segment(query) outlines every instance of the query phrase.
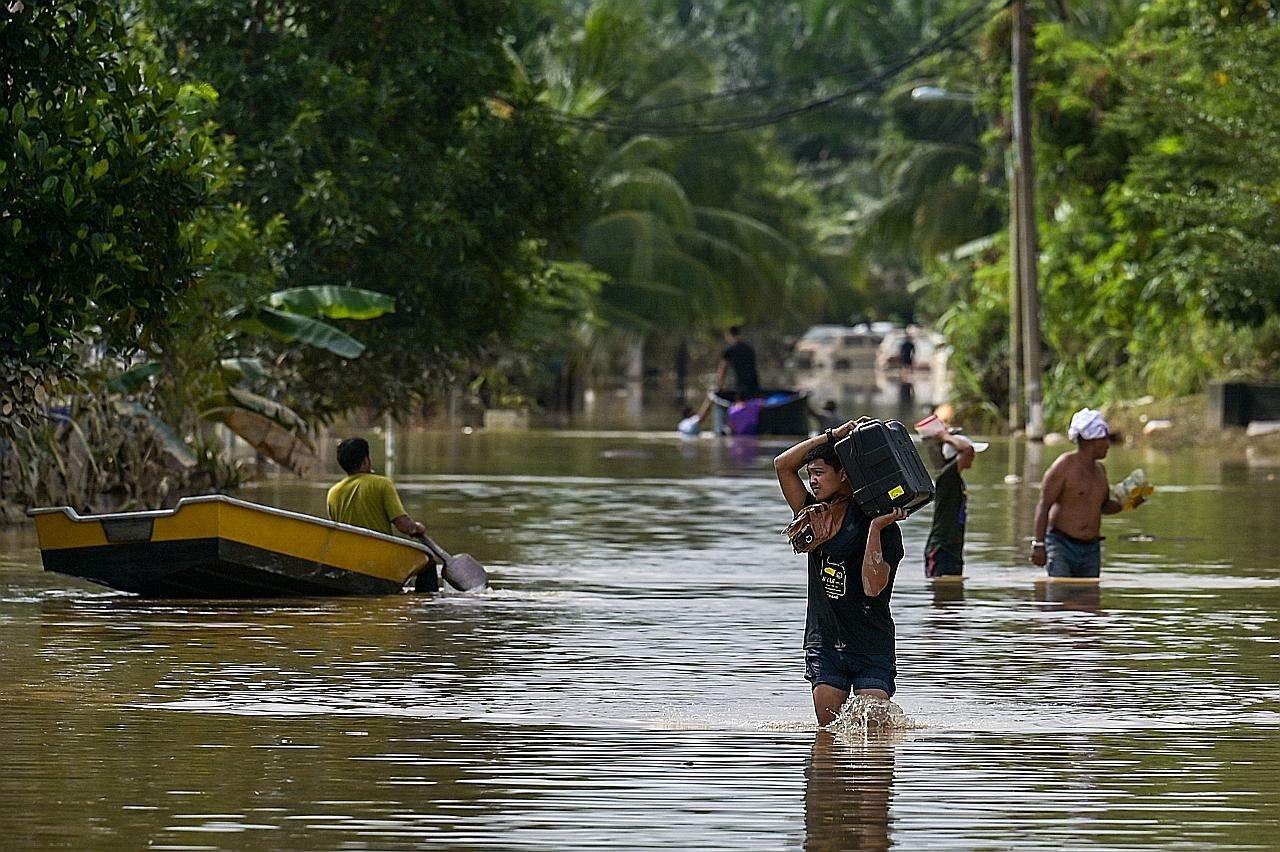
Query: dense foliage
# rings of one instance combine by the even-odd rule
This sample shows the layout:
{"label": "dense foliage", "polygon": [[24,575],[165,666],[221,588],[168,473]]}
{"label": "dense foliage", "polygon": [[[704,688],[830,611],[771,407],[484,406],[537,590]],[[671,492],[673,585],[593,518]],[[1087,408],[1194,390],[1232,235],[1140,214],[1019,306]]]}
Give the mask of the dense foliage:
{"label": "dense foliage", "polygon": [[370,351],[350,364],[311,355],[291,361],[317,411],[334,411],[360,405],[404,411],[411,396],[438,389],[456,370],[511,342],[526,312],[540,299],[546,242],[555,242],[580,198],[576,163],[559,127],[529,107],[535,92],[516,77],[504,49],[504,28],[515,15],[513,2],[458,3],[447,0],[408,4],[383,0],[330,4],[150,0],[143,6],[182,75],[208,82],[218,94],[213,117],[235,140],[245,176],[234,194],[261,220],[284,219],[289,246],[282,272],[291,286],[357,286],[394,296],[399,310],[360,329]]}
{"label": "dense foliage", "polygon": [[217,167],[208,136],[184,124],[184,96],[177,83],[151,66],[112,2],[12,3],[0,21],[0,292],[0,353],[9,385],[18,367],[59,371],[75,367],[81,346],[90,342],[109,351],[131,351],[152,336],[168,337],[165,317],[189,287],[195,260],[186,229],[213,194],[207,172]]}
{"label": "dense foliage", "polygon": [[[1166,0],[1143,7],[1112,44],[1074,21],[1042,22],[1038,28],[1035,105],[1041,210],[1043,331],[1047,347],[1047,401],[1058,419],[1074,406],[1127,396],[1184,394],[1198,390],[1205,381],[1232,373],[1264,375],[1280,370],[1280,146],[1280,120],[1274,108],[1280,64],[1280,31],[1274,10],[1257,3],[1223,5],[1192,0]],[[935,273],[935,299],[956,352],[962,390],[970,401],[1001,401],[1006,391],[1002,341],[1007,332],[1007,256],[1002,243],[983,256]]]}
{"label": "dense foliage", "polygon": [[[826,301],[816,257],[807,250],[812,241],[812,199],[783,151],[764,135],[739,133],[713,137],[653,135],[607,118],[616,114],[640,115],[673,99],[706,96],[725,81],[714,58],[657,5],[597,2],[578,15],[565,8],[548,10],[532,30],[540,34],[520,48],[525,73],[545,82],[544,103],[577,128],[576,137],[591,180],[592,197],[575,218],[574,240],[565,251],[605,274],[595,312],[603,320],[601,339],[624,337],[632,344],[634,362],[644,341],[671,342],[741,321],[779,327],[806,322]],[[690,111],[663,107],[659,121],[670,122]]]}
{"label": "dense foliage", "polygon": [[[951,0],[480,0],[374,0],[302,5],[281,0],[12,0],[0,17],[0,452],[55,447],[8,477],[37,487],[73,448],[117,443],[75,439],[64,412],[85,410],[84,391],[102,396],[93,428],[109,428],[113,410],[213,486],[229,480],[206,421],[237,423],[305,468],[309,424],[357,406],[403,415],[453,389],[489,404],[566,401],[602,353],[627,352],[638,375],[646,351],[708,345],[717,327],[739,321],[780,338],[815,322],[917,316],[937,322],[951,340],[959,401],[995,414],[1007,405],[1009,14],[998,6]],[[1120,396],[1185,394],[1224,374],[1275,375],[1280,366],[1280,128],[1280,5],[1266,0],[1101,0],[1085,7],[1035,2],[1034,108],[1047,392],[1050,414]],[[121,477],[107,469],[81,479],[89,490]]]}

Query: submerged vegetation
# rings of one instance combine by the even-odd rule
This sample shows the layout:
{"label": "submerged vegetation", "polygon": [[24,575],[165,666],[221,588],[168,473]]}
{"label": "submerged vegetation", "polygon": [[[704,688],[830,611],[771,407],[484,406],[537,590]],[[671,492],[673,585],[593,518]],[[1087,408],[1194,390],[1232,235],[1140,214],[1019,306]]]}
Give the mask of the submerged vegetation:
{"label": "submerged vegetation", "polygon": [[[736,322],[782,337],[815,322],[895,317],[936,322],[953,346],[958,403],[996,415],[1007,407],[1009,15],[999,3],[799,0],[569,0],[329,4],[89,0],[17,1],[0,18],[0,458],[0,499],[14,506],[62,500],[87,508],[156,504],[188,488],[223,488],[239,479],[210,424],[222,423],[289,468],[309,467],[313,426],[354,408],[405,416],[462,390],[492,404],[564,404],[605,353],[627,353],[633,366]],[[1047,395],[1050,414],[1126,396],[1187,394],[1224,375],[1274,376],[1280,367],[1280,121],[1274,109],[1280,57],[1277,4],[1263,0],[1112,0],[1083,9],[1035,2],[1034,103]]]}

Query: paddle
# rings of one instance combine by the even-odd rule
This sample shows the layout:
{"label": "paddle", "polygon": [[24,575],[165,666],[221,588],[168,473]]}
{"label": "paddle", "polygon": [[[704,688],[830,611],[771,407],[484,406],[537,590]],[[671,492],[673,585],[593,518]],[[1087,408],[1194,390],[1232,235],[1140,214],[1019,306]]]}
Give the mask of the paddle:
{"label": "paddle", "polygon": [[[451,555],[432,539],[424,534],[416,537],[423,543],[443,565],[442,576],[455,589],[466,592],[483,588],[488,585],[488,575],[484,568],[475,558],[468,554]],[[431,591],[428,587],[423,591]]]}

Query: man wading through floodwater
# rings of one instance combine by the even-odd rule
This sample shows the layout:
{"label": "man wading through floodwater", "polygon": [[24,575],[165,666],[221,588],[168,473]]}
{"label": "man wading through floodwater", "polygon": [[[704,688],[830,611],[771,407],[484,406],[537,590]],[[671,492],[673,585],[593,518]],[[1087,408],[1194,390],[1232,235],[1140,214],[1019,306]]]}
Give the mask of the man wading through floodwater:
{"label": "man wading through floodwater", "polygon": [[[1046,566],[1049,577],[1066,578],[1096,578],[1100,576],[1102,538],[1100,534],[1102,515],[1116,514],[1124,508],[1112,495],[1103,461],[1110,447],[1110,430],[1100,411],[1085,408],[1076,412],[1071,421],[1067,436],[1078,444],[1076,449],[1061,456],[1052,464],[1044,476],[1036,509],[1035,526],[1030,559],[1036,566]],[[1141,498],[1134,505],[1141,505]]]}
{"label": "man wading through floodwater", "polygon": [[[894,627],[889,607],[893,581],[904,552],[898,522],[907,516],[902,510],[870,519],[851,501],[852,489],[834,448],[835,442],[847,436],[857,424],[851,421],[791,447],[773,460],[782,492],[793,513],[820,502],[834,505],[833,511],[844,514],[832,536],[808,553],[808,598],[805,635],[805,678],[811,683],[815,711],[820,726],[833,722],[851,692],[886,700],[894,694],[896,673]],[[807,464],[808,489],[799,472]]]}

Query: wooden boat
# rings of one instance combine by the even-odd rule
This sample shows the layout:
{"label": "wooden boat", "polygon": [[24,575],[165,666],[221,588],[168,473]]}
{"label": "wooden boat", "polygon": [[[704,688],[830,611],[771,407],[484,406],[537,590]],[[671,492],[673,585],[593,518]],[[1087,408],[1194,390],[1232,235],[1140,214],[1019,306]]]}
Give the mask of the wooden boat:
{"label": "wooden boat", "polygon": [[734,394],[722,391],[715,391],[710,394],[714,416],[714,426],[717,434],[802,436],[809,434],[808,403],[808,390],[761,390],[757,396],[747,400],[736,400]]}
{"label": "wooden boat", "polygon": [[[220,495],[183,498],[175,509],[81,516],[68,506],[32,510],[45,569],[147,597],[182,598],[247,598],[325,595],[380,595],[400,593],[430,564],[427,547],[406,539]],[[433,566],[420,584],[429,591],[436,588]]]}

